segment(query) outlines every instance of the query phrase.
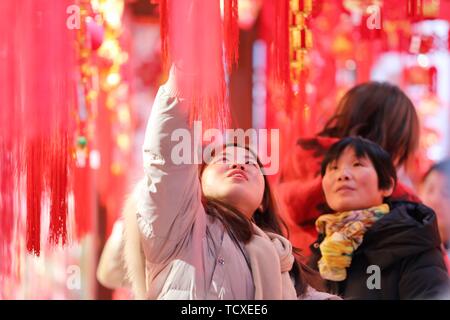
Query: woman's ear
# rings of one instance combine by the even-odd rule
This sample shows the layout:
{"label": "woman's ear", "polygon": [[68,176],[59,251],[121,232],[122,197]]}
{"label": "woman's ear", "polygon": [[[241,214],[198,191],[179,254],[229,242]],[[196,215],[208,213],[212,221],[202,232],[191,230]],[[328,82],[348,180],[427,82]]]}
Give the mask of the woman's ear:
{"label": "woman's ear", "polygon": [[389,188],[385,189],[382,190],[382,194],[384,198],[386,198],[392,195],[394,189],[395,183],[393,179],[391,179],[391,186]]}

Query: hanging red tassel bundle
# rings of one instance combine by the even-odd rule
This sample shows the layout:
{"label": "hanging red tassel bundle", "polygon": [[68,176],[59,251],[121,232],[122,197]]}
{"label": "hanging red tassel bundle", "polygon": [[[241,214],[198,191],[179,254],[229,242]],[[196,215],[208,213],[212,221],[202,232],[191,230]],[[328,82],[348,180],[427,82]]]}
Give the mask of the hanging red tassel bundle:
{"label": "hanging red tassel bundle", "polygon": [[73,172],[74,179],[73,183],[74,201],[76,206],[75,211],[75,219],[76,223],[75,230],[76,239],[81,239],[92,230],[93,226],[91,213],[95,212],[94,197],[96,191],[92,188],[91,170],[89,166],[84,167],[74,167],[74,174]]}
{"label": "hanging red tassel bundle", "polygon": [[284,87],[289,87],[290,80],[289,57],[289,29],[288,25],[289,21],[289,1],[277,1],[275,9],[275,32],[272,47],[274,67],[274,78],[277,83]]}
{"label": "hanging red tassel bundle", "polygon": [[[60,238],[65,245],[67,237],[66,220],[68,212],[68,173],[69,139],[73,134],[73,128],[71,124],[69,115],[74,107],[75,71],[74,48],[75,31],[71,31],[67,26],[67,18],[66,9],[71,3],[67,1],[60,1],[56,3],[40,0],[33,3],[33,13],[39,13],[36,23],[30,32],[33,37],[31,44],[34,49],[28,58],[32,61],[30,79],[30,89],[35,100],[30,100],[29,109],[34,110],[26,120],[26,123],[34,124],[34,129],[28,133],[28,138],[32,138],[33,134],[42,135],[41,153],[42,151],[41,184],[50,200],[50,222],[48,240],[53,244],[58,243]],[[29,222],[28,232],[33,232],[33,225]],[[35,174],[38,168],[31,169]],[[26,164],[33,167],[32,162]],[[30,216],[35,215],[31,211]],[[33,208],[36,210],[37,203]],[[31,197],[36,198],[38,194]],[[33,189],[28,191],[33,193]]]}
{"label": "hanging red tassel bundle", "polygon": [[228,74],[230,74],[232,69],[233,65],[237,64],[239,53],[238,49],[239,39],[238,12],[238,0],[224,0],[224,16],[223,20],[224,38],[225,55],[226,59],[226,65]]}
{"label": "hanging red tassel bundle", "polygon": [[[66,223],[68,212],[69,177],[71,166],[70,160],[71,150],[70,143],[73,139],[75,125],[70,120],[70,114],[75,108],[75,90],[76,84],[75,75],[75,39],[76,31],[67,28],[67,16],[58,12],[71,4],[69,0],[65,0],[59,5],[54,5],[48,10],[53,20],[53,24],[48,24],[48,28],[66,27],[52,34],[54,43],[50,48],[54,55],[51,59],[59,60],[58,64],[50,61],[48,68],[54,73],[53,80],[59,92],[49,95],[49,102],[54,121],[50,132],[47,146],[49,150],[46,170],[47,188],[50,194],[50,213],[49,240],[52,245],[60,243],[63,245],[67,243],[67,227]],[[48,86],[47,91],[52,90],[52,86]],[[60,38],[64,40],[56,40]]]}
{"label": "hanging red tassel bundle", "polygon": [[[223,0],[224,13],[223,20],[223,27],[224,41],[226,65],[228,73],[231,73],[232,67],[237,63],[239,56],[238,48],[239,42],[238,6],[238,0]],[[168,2],[171,0],[155,0],[151,3],[159,3],[160,25],[161,48],[163,68],[166,70],[170,60],[169,51],[169,21]]]}
{"label": "hanging red tassel bundle", "polygon": [[[0,209],[2,216],[2,235],[0,235],[0,261],[5,256],[13,258],[13,252],[20,249],[20,245],[14,245],[14,237],[26,237],[26,247],[29,252],[39,255],[41,247],[41,214],[48,214],[46,203],[50,204],[50,221],[49,238],[53,244],[61,237],[65,243],[66,235],[66,228],[68,180],[68,141],[71,131],[69,115],[73,106],[74,65],[73,54],[73,33],[65,23],[68,17],[66,10],[72,3],[68,0],[52,2],[43,0],[2,1],[0,9],[5,15],[0,25],[0,64],[2,72],[0,78],[0,99],[2,111],[0,119],[1,177],[1,192]],[[22,199],[26,199],[26,214],[22,216],[20,204]],[[26,224],[25,234],[16,233],[23,229],[22,224]],[[19,218],[26,215],[26,223]],[[25,182],[24,191],[20,186]],[[11,265],[14,261],[6,260]]]}
{"label": "hanging red tassel bundle", "polygon": [[99,75],[98,69],[95,63],[105,64],[107,69],[112,63],[108,59],[101,60],[95,55],[95,51],[100,48],[105,36],[106,32],[103,25],[99,24],[92,18],[100,13],[94,12],[89,0],[83,0],[80,4],[80,27],[76,33],[76,49],[78,61],[78,94],[76,104],[77,113],[76,120],[76,141],[72,151],[72,155],[75,162],[71,168],[73,173],[71,182],[74,199],[75,237],[79,242],[86,235],[93,231],[93,224],[97,210],[93,199],[97,194],[96,186],[91,174],[93,172],[90,166],[90,159],[89,155],[92,141],[95,135],[95,131],[88,129],[97,126],[94,122],[98,101],[99,84],[93,79],[98,79]]}
{"label": "hanging red tassel bundle", "polygon": [[182,1],[172,0],[160,0],[161,39],[163,62],[166,66],[174,62],[186,73],[195,74],[191,79],[185,91],[186,98],[191,101],[190,116],[190,123],[201,119],[203,128],[226,128],[229,123],[229,112],[225,97],[226,92],[222,44],[225,48],[226,72],[231,72],[232,67],[238,59],[238,39],[239,35],[238,22],[238,0],[225,0],[224,7],[224,22],[222,23],[220,12],[220,0],[186,0]]}

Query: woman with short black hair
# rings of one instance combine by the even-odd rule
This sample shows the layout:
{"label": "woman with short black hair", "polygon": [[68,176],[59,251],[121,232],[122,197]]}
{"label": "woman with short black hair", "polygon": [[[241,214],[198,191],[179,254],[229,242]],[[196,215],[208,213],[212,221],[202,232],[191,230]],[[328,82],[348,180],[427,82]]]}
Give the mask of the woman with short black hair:
{"label": "woman with short black hair", "polygon": [[318,217],[316,227],[319,234],[318,240],[312,245],[314,253],[310,262],[312,266],[318,269],[322,277],[327,280],[330,291],[341,296],[345,299],[438,299],[449,298],[449,279],[440,248],[440,240],[434,211],[422,204],[405,201],[394,201],[390,199],[397,180],[395,168],[389,154],[374,142],[358,137],[347,137],[334,144],[325,155],[321,167],[322,185],[327,204],[331,212]]}

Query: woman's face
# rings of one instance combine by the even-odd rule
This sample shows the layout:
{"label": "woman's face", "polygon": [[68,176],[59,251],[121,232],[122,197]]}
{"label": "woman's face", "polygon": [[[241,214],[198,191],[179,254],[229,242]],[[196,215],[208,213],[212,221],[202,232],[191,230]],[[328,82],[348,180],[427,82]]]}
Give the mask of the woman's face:
{"label": "woman's face", "polygon": [[442,241],[446,243],[450,241],[450,183],[444,174],[437,171],[432,171],[426,179],[421,189],[421,198],[424,204],[432,208],[436,212],[439,231]]}
{"label": "woman's face", "polygon": [[353,210],[366,209],[375,206],[382,205],[384,197],[390,196],[393,188],[386,190],[379,190],[377,173],[370,159],[367,157],[358,158],[355,153],[352,147],[347,147],[336,161],[329,163],[322,181],[322,185],[327,202],[330,208],[338,212]]}
{"label": "woman's face", "polygon": [[262,202],[264,192],[265,184],[264,178],[255,156],[245,148],[232,146],[228,146],[217,153],[204,170],[201,177],[201,183],[203,192],[206,197],[219,200],[235,208],[244,214],[250,219],[255,211]]}

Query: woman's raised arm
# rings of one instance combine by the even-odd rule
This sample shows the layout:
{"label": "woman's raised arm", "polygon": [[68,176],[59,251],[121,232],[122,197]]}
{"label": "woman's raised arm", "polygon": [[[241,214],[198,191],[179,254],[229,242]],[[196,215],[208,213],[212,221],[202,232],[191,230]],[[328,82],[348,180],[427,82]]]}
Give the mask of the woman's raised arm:
{"label": "woman's raised arm", "polygon": [[[190,149],[193,161],[193,152],[198,149],[194,145],[193,133],[188,124],[188,102],[183,97],[185,89],[185,84],[190,82],[189,76],[181,72],[174,65],[171,70],[168,82],[160,88],[155,99],[146,130],[143,148],[143,161],[145,176],[137,188],[139,192],[135,193],[138,213],[137,217],[139,229],[144,241],[144,250],[147,260],[154,262],[161,262],[171,257],[176,247],[191,231],[195,220],[203,218],[196,215],[204,216],[204,212],[201,202],[201,191],[198,174],[198,165],[192,162],[179,164],[179,155],[174,148],[178,143],[187,143]],[[175,132],[178,139],[172,139]]]}

